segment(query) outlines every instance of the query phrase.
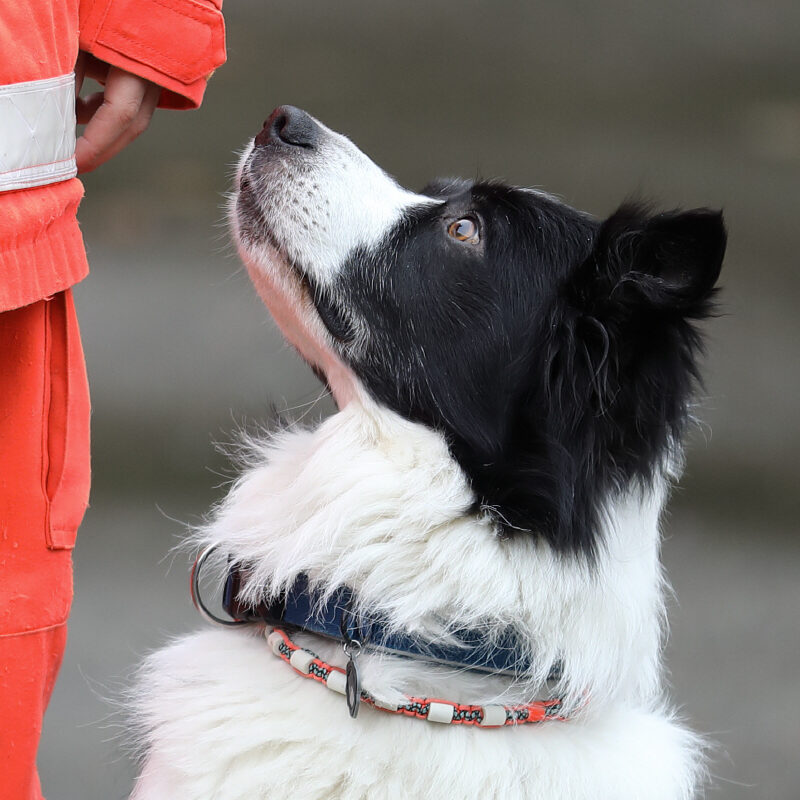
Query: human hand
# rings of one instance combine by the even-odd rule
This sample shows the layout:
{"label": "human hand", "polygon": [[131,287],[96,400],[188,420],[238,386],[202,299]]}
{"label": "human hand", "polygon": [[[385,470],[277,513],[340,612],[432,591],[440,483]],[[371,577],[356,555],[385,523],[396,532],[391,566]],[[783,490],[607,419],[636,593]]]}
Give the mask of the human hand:
{"label": "human hand", "polygon": [[[148,126],[160,97],[161,87],[147,80],[119,68],[107,64],[86,53],[80,52],[75,68],[76,82],[76,112],[78,124],[86,125],[82,135],[77,139],[75,156],[79,173],[90,172],[117,154],[142,133]],[[85,77],[90,77],[104,84],[104,90],[84,98],[79,95]]]}

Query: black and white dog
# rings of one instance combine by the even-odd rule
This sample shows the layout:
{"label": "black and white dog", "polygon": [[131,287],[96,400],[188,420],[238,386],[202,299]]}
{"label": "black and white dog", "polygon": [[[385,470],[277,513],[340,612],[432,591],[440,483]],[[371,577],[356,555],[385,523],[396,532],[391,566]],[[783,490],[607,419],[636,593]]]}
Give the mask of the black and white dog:
{"label": "black and white dog", "polygon": [[[665,583],[659,559],[659,519],[671,480],[681,469],[681,445],[701,344],[695,322],[708,315],[727,240],[721,214],[706,209],[655,214],[640,205],[626,205],[602,222],[540,192],[492,182],[439,181],[417,194],[404,190],[347,140],[294,107],[278,107],[241,157],[231,215],[239,250],[262,297],[286,337],[329,386],[340,410],[313,430],[291,429],[254,444],[243,473],[199,537],[241,568],[240,602],[255,608],[298,591],[307,595],[307,631],[264,635],[262,627],[196,633],[155,654],[144,668],[136,701],[145,755],[136,800],[252,800],[256,798],[533,798],[544,800],[688,800],[703,780],[702,742],[675,719],[663,697],[661,667]],[[358,658],[362,711],[352,720],[341,692],[354,643],[309,632],[345,593],[349,617],[376,623]]]}

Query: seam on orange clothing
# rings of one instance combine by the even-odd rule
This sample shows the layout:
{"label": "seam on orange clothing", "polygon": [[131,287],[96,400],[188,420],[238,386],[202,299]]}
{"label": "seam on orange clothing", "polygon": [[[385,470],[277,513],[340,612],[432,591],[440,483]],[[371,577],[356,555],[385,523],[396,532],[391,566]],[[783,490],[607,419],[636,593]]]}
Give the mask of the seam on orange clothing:
{"label": "seam on orange clothing", "polygon": [[107,0],[105,7],[93,32],[92,43],[96,43],[109,13],[113,0]]}
{"label": "seam on orange clothing", "polygon": [[41,633],[56,629],[64,626],[68,623],[66,619],[64,621],[39,628],[10,633],[0,633],[0,639],[19,637]]}
{"label": "seam on orange clothing", "polygon": [[[167,72],[163,66],[155,66],[120,49],[121,40],[126,38],[122,33],[112,32],[117,41],[97,40],[94,44],[98,53],[97,58],[108,60],[115,56],[121,58],[127,63],[150,70],[156,77],[147,79],[161,88],[163,92],[193,103],[191,93],[195,87],[208,79],[213,70],[207,75],[202,75],[198,78],[186,79],[181,78]],[[167,66],[188,68],[192,65],[175,62]],[[121,69],[133,71],[134,67],[122,65]],[[138,40],[128,38],[129,42],[139,44]],[[142,52],[140,56],[148,55]],[[164,106],[158,108],[170,108]],[[192,108],[198,107],[193,104]]]}
{"label": "seam on orange clothing", "polygon": [[[58,432],[64,436],[57,443],[63,447],[60,468],[55,486],[50,486],[53,474],[48,475],[48,494],[50,505],[50,515],[46,532],[48,548],[52,550],[74,550],[78,525],[74,524],[63,525],[65,507],[73,513],[65,514],[71,523],[78,507],[73,496],[63,488],[68,475],[75,476],[71,469],[72,458],[76,445],[74,410],[76,406],[76,391],[80,394],[85,381],[77,315],[71,289],[67,289],[55,295],[53,301],[60,304],[56,307],[57,327],[51,315],[51,328],[55,345],[51,348],[51,376],[54,369],[64,373],[64,428]],[[50,398],[51,410],[54,406],[52,387]],[[51,452],[52,438],[48,442],[48,452]],[[63,344],[63,362],[61,358],[62,348],[54,346]],[[85,511],[86,505],[82,505],[81,517]],[[61,398],[58,394],[55,399],[60,403]],[[82,440],[78,439],[78,443],[82,448]],[[50,473],[54,470],[51,462]]]}
{"label": "seam on orange clothing", "polygon": [[[108,32],[118,38],[129,42],[137,47],[141,53],[148,53],[153,56],[158,56],[165,65],[171,64],[180,67],[187,72],[194,65],[168,55],[163,51],[149,46],[120,30]],[[182,78],[168,73],[158,65],[149,64],[137,58],[114,47],[108,39],[102,40],[98,39],[97,43],[107,47],[122,56],[136,62],[144,64],[159,73],[184,85],[197,81],[200,78]]]}
{"label": "seam on orange clothing", "polygon": [[[216,8],[208,8],[210,7],[194,0],[184,0],[185,3],[189,3],[191,5],[184,5],[179,8],[174,3],[166,2],[163,0],[149,0],[152,2],[176,13],[199,22],[205,21],[202,17],[207,17],[210,13],[213,18],[217,18]],[[193,5],[196,14],[188,13]]]}
{"label": "seam on orange clothing", "polygon": [[51,311],[50,300],[44,299],[44,349],[43,368],[42,429],[41,455],[42,463],[41,485],[45,506],[45,543],[49,543],[50,505],[47,489],[47,479],[49,471],[49,425],[51,384],[50,386],[52,336],[51,323]]}
{"label": "seam on orange clothing", "polygon": [[[64,363],[60,365],[64,372],[64,386],[65,398],[63,442],[63,454],[61,460],[61,468],[57,482],[52,491],[51,503],[55,503],[64,481],[65,474],[68,468],[70,452],[71,407],[72,403],[71,358],[70,346],[71,342],[69,311],[69,299],[66,291],[58,295],[58,301],[63,308],[63,320],[59,319],[59,323],[63,322]],[[51,539],[57,531],[50,530]]]}

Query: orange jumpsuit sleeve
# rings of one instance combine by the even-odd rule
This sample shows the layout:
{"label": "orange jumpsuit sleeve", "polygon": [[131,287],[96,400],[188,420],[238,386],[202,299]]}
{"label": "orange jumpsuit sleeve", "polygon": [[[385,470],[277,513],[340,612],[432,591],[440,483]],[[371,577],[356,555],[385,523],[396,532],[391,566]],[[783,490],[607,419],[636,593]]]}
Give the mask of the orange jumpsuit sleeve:
{"label": "orange jumpsuit sleeve", "polygon": [[225,62],[225,31],[221,10],[222,0],[80,0],[80,49],[90,53],[101,60],[147,79],[163,87],[159,107],[178,109],[197,108],[201,103],[207,81],[213,71]]}

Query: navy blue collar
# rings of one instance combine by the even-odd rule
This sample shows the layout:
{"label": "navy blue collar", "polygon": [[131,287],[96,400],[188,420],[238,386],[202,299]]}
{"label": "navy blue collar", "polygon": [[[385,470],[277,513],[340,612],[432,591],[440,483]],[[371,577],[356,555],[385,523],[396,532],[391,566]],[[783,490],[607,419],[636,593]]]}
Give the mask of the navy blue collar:
{"label": "navy blue collar", "polygon": [[[238,599],[241,576],[238,569],[231,569],[227,575],[223,595],[223,607],[232,618],[244,622],[261,622],[290,631],[306,631],[343,643],[357,640],[365,650],[374,650],[446,665],[458,669],[469,669],[518,677],[530,672],[531,663],[520,657],[512,630],[500,639],[489,643],[481,631],[465,629],[457,630],[452,634],[457,643],[445,645],[424,641],[410,634],[389,632],[387,624],[379,619],[358,617],[351,612],[353,593],[349,588],[338,589],[328,600],[322,600],[320,593],[310,587],[307,577],[303,574],[274,602],[251,607],[241,604]],[[557,680],[561,675],[561,666],[558,662],[551,669],[549,680]]]}

